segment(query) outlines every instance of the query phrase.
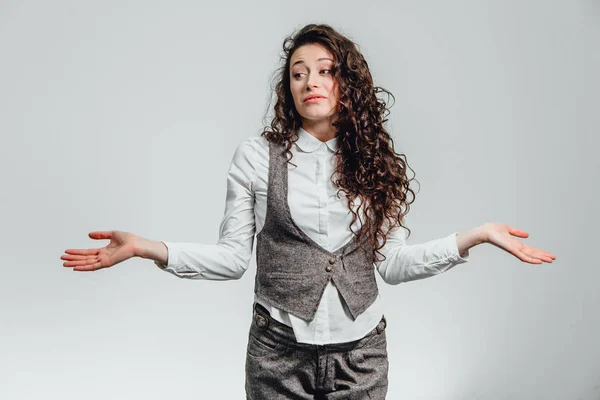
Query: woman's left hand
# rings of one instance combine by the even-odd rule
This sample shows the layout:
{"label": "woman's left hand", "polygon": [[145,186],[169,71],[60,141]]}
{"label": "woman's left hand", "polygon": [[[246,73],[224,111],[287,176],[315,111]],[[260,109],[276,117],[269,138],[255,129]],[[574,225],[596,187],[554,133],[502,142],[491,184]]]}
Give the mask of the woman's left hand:
{"label": "woman's left hand", "polygon": [[556,257],[552,254],[548,252],[528,245],[523,243],[514,237],[526,238],[530,235],[525,231],[515,228],[503,223],[486,223],[480,228],[485,232],[486,242],[490,243],[512,254],[524,262],[535,264],[540,264],[543,262],[551,263]]}

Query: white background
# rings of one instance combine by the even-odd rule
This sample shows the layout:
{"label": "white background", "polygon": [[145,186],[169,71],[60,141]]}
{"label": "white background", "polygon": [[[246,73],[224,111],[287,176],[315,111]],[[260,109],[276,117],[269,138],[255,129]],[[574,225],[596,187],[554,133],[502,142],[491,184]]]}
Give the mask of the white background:
{"label": "white background", "polygon": [[433,278],[392,286],[379,282],[388,321],[389,399],[481,400],[528,399],[600,400],[600,311],[598,245],[598,171],[600,67],[600,3],[596,0],[532,1],[221,1],[62,1],[0,1],[0,146],[2,279],[0,283],[0,399],[244,399],[244,362],[253,296],[255,258],[242,280],[225,282],[180,280],[139,257],[97,272],[74,272],[59,259],[65,249],[103,247],[109,242],[88,239],[88,231],[120,229],[155,240],[216,243],[226,192],[225,176],[235,147],[247,137],[258,135],[265,123],[272,77],[279,63],[283,38],[308,23],[328,23],[358,43],[377,83],[396,95],[389,123],[397,151],[405,153],[420,185],[409,215],[410,243],[418,243],[493,221],[508,223],[531,233],[524,241],[558,256],[553,264],[531,265],[487,243],[471,249],[471,261]]}

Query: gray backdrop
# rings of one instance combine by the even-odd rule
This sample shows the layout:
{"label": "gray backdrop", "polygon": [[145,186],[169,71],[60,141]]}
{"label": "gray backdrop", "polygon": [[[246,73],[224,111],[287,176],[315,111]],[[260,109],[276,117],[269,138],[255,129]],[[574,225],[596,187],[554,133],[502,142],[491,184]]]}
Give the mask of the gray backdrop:
{"label": "gray backdrop", "polygon": [[600,72],[600,6],[598,0],[562,1],[307,1],[219,2],[208,5],[198,1],[15,1],[0,1],[0,162],[2,196],[0,240],[4,262],[0,293],[0,399],[172,399],[244,398],[243,373],[256,267],[255,258],[242,280],[221,282],[181,280],[159,269],[149,260],[133,259],[109,269],[86,273],[64,268],[60,257],[67,248],[105,247],[109,242],[90,240],[87,232],[114,229],[132,232],[154,240],[216,243],[226,192],[225,176],[236,145],[260,131],[270,94],[270,77],[279,64],[282,39],[308,22],[327,22],[359,43],[377,83],[396,95],[389,124],[398,150],[406,154],[422,185],[409,215],[410,243],[418,243],[493,221],[508,223],[531,233],[525,242],[557,255],[554,264],[530,265],[489,244],[471,249],[471,261],[437,277],[390,287],[378,279],[389,323],[390,399],[480,400],[525,399],[600,400],[600,322],[598,284],[598,145]]}

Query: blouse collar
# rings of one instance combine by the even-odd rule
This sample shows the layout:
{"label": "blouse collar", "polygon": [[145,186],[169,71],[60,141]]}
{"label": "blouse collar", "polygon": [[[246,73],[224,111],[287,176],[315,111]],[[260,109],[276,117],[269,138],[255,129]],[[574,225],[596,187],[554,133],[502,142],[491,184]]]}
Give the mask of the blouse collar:
{"label": "blouse collar", "polygon": [[314,136],[301,127],[298,130],[298,140],[294,143],[304,152],[313,152],[323,145],[323,143],[334,153],[337,149],[339,144],[338,135],[328,141],[324,142]]}

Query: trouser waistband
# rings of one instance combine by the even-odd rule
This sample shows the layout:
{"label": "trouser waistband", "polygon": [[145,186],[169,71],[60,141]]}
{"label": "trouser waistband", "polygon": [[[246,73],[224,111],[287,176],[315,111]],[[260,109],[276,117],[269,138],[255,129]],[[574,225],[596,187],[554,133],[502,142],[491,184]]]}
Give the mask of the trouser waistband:
{"label": "trouser waistband", "polygon": [[269,330],[277,341],[290,346],[310,348],[319,347],[326,347],[338,350],[348,350],[354,348],[357,343],[373,335],[380,334],[384,332],[387,326],[387,321],[384,315],[376,327],[360,339],[348,342],[327,344],[325,345],[315,345],[303,343],[298,343],[292,328],[273,318],[265,307],[256,302],[254,306],[252,326],[250,330],[255,332]]}

